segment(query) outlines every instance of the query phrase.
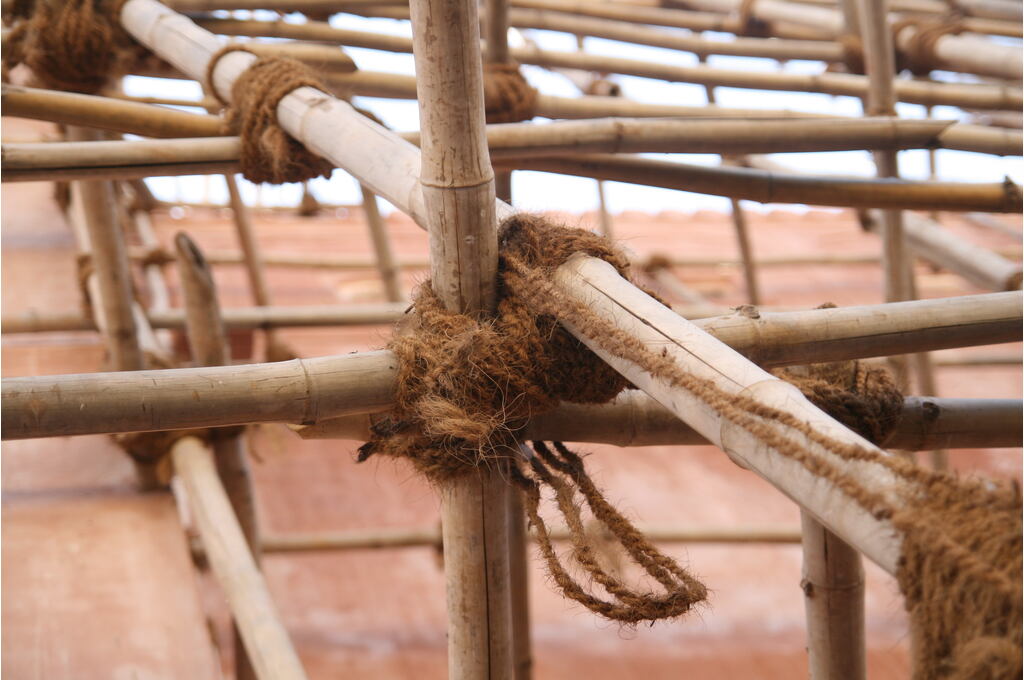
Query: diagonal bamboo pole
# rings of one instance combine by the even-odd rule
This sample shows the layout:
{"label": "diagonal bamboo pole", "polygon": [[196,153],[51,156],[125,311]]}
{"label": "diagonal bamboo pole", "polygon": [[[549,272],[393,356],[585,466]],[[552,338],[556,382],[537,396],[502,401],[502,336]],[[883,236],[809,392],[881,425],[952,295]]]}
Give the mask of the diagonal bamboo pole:
{"label": "diagonal bamboo pole", "polygon": [[400,283],[400,269],[396,264],[384,221],[379,211],[375,195],[368,189],[360,184],[362,203],[368,228],[375,254],[376,265],[382,280],[386,299],[390,302],[399,302],[403,300],[403,296]]}
{"label": "diagonal bamboo pole", "polygon": [[[230,360],[228,343],[220,313],[215,286],[211,271],[198,248],[183,232],[175,237],[178,270],[185,304],[188,337],[193,359],[201,366],[225,365]],[[260,560],[260,542],[253,484],[241,436],[217,437],[212,444],[219,477],[254,561],[258,564]],[[238,680],[249,680],[257,677],[251,658],[245,648],[237,621],[233,621],[235,676]]]}
{"label": "diagonal bamboo pole", "polygon": [[173,445],[171,455],[176,474],[183,482],[208,561],[224,593],[254,668],[256,677],[262,680],[305,680],[306,676],[286,630],[281,623],[267,586],[250,550],[218,475],[213,455],[200,440],[194,437],[184,437]]}

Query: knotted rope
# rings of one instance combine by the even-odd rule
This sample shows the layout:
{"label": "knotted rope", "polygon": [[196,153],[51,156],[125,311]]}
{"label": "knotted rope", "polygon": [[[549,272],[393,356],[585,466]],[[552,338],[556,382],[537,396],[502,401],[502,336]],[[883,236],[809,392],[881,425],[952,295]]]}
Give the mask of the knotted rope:
{"label": "knotted rope", "polygon": [[[916,75],[926,75],[938,67],[939,58],[935,49],[938,42],[943,36],[961,34],[965,29],[963,22],[957,18],[932,20],[922,19],[907,19],[894,22],[891,29],[901,67],[909,70]],[[914,28],[914,33],[904,47],[900,48],[900,35],[906,28]]]}
{"label": "knotted rope", "polygon": [[754,7],[756,0],[742,0],[736,11],[736,23],[735,32],[738,36],[762,38],[770,38],[772,32],[770,24],[764,20],[757,17],[754,13]]}
{"label": "knotted rope", "polygon": [[41,87],[91,94],[99,92],[113,79],[123,74],[145,52],[120,25],[119,16],[125,0],[67,0],[63,2],[22,2],[17,4],[11,15],[19,19],[5,43],[4,78],[20,62],[31,68],[35,80]]}
{"label": "knotted rope", "polygon": [[[297,88],[308,87],[326,91],[324,84],[303,64],[293,59],[278,57],[260,57],[236,79],[232,87],[231,102],[228,106],[225,123],[226,133],[239,135],[241,139],[240,165],[243,176],[254,183],[269,183],[278,184],[304,181],[319,176],[329,177],[334,167],[329,161],[313,153],[283,130],[277,120],[277,106],[282,99]],[[220,58],[233,51],[250,51],[241,45],[228,45],[214,54],[208,63],[205,87],[224,103],[212,83],[212,76]]]}
{"label": "knotted rope", "polygon": [[485,63],[483,67],[485,110],[485,117],[488,124],[517,122],[532,119],[535,115],[538,92],[525,80],[516,64]]}

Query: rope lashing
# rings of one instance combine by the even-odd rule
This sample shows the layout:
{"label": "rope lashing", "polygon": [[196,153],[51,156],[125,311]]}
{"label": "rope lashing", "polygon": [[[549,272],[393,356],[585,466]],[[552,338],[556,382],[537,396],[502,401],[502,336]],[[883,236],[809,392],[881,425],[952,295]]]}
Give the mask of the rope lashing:
{"label": "rope lashing", "polygon": [[485,63],[483,67],[485,111],[485,117],[488,124],[517,122],[532,119],[535,115],[538,93],[524,78],[516,64]]}
{"label": "rope lashing", "polygon": [[766,21],[756,16],[754,12],[754,7],[757,0],[742,0],[736,11],[736,24],[735,31],[737,36],[760,38],[768,38],[772,37],[771,25]]}
{"label": "rope lashing", "polygon": [[42,87],[89,94],[96,94],[114,79],[121,76],[146,52],[120,25],[119,15],[126,0],[67,0],[63,2],[40,2],[20,2],[11,14],[18,20],[6,42],[4,58],[4,78],[18,64],[25,64],[32,72],[35,81]]}
{"label": "rope lashing", "polygon": [[[281,128],[277,120],[277,106],[282,99],[297,88],[308,87],[326,91],[325,85],[303,64],[293,59],[278,57],[260,57],[235,80],[225,119],[225,134],[238,134],[241,139],[240,168],[244,177],[252,182],[279,184],[305,181],[319,176],[330,177],[334,164],[308,150]],[[212,76],[220,58],[233,51],[249,51],[242,45],[228,45],[214,54],[208,62],[205,87],[224,103],[213,86]]]}
{"label": "rope lashing", "polygon": [[[908,19],[894,22],[892,26],[893,41],[896,46],[901,68],[909,70],[916,75],[926,75],[939,67],[940,60],[936,52],[937,43],[944,36],[961,34],[965,29],[964,23],[957,18],[932,20],[922,19]],[[915,31],[908,41],[906,47],[900,48],[900,34],[909,27]]]}
{"label": "rope lashing", "polygon": [[[1018,484],[959,478],[951,474],[928,471],[902,459],[828,437],[791,414],[748,397],[727,392],[711,381],[686,372],[667,356],[656,352],[580,303],[560,295],[552,282],[538,271],[516,263],[504,283],[537,313],[552,315],[597,342],[604,351],[628,361],[669,384],[690,392],[715,410],[721,418],[741,428],[827,482],[877,518],[890,521],[903,538],[897,576],[915,632],[915,677],[921,680],[1020,677],[1022,663],[1022,502]],[[847,473],[836,459],[881,467],[904,484],[897,500],[865,485]],[[811,446],[819,447],[831,455],[822,457]]]}

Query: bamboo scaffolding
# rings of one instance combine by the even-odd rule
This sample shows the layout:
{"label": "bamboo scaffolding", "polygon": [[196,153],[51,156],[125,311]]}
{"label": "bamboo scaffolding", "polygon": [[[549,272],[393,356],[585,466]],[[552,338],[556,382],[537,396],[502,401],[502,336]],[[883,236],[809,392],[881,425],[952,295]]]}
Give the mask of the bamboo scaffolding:
{"label": "bamboo scaffolding", "polygon": [[[787,73],[758,73],[698,66],[689,67],[574,52],[551,51],[534,48],[514,48],[509,50],[512,58],[522,64],[614,73],[668,81],[741,88],[812,92],[860,97],[867,96],[868,80],[861,75],[825,73],[811,75]],[[205,28],[226,35],[257,36],[333,42],[347,46],[398,52],[412,52],[412,42],[409,38],[336,28],[321,22],[299,24],[228,19],[202,19],[197,22]],[[1020,88],[1006,85],[972,84],[955,84],[929,81],[899,80],[895,91],[900,101],[925,105],[949,105],[980,109],[998,109],[1019,110],[1024,103]]]}
{"label": "bamboo scaffolding", "polygon": [[[395,365],[389,352],[366,353],[229,367],[11,378],[3,380],[0,432],[8,439],[235,425],[262,422],[313,424],[338,416],[381,411],[390,406]],[[752,315],[739,314],[696,321],[696,325],[763,366],[781,366],[1021,341],[1022,295],[1020,291],[883,305]]]}
{"label": "bamboo scaffolding", "polygon": [[[795,203],[862,208],[866,207],[953,211],[976,210],[984,212],[1019,212],[1021,208],[1020,188],[1011,183],[966,185],[941,182],[918,182],[894,179],[839,178],[779,173],[741,168],[712,168],[624,155],[581,154],[564,158],[521,158],[507,162],[517,168],[596,178],[769,203]],[[976,209],[967,207],[974,204],[986,206]],[[496,165],[502,166],[507,161],[498,161]]]}
{"label": "bamboo scaffolding", "polygon": [[[488,126],[488,145],[495,155],[560,154],[570,151],[717,153],[731,154],[876,149],[943,148],[1006,155],[1021,155],[1022,140],[1020,131],[942,121],[912,121],[889,118],[860,119],[809,115],[801,136],[790,123],[792,112],[680,107],[655,107],[649,114],[701,117],[701,121],[616,119],[558,123],[540,128],[525,123]],[[217,137],[223,134],[222,122],[219,117],[177,111],[105,97],[54,92],[4,85],[4,113],[155,137]],[[196,142],[181,142],[194,147],[175,155],[178,143],[152,143],[140,146],[107,146],[72,149],[11,146],[11,161],[17,169],[21,152],[24,163],[41,162],[50,167],[79,163],[114,165],[147,160],[154,155],[163,162],[193,162],[236,158],[234,142],[213,139],[206,144],[226,144],[219,153],[207,148],[205,156],[194,157]],[[576,99],[540,98],[557,102],[553,107],[541,108],[540,113],[560,118],[559,101],[601,105],[606,98],[585,96]],[[405,76],[394,76],[404,79],[401,89],[393,94],[415,98],[415,79]],[[367,81],[392,75],[362,72],[353,75]],[[355,95],[373,91],[358,84],[351,88]],[[57,161],[58,150],[69,155],[64,164]],[[403,135],[412,142],[419,138],[415,132]],[[644,115],[643,105],[631,115]],[[744,120],[715,119],[741,116]],[[628,106],[636,103],[619,100]]]}
{"label": "bamboo scaffolding", "polygon": [[[619,447],[654,446],[707,445],[706,439],[657,402],[638,390],[629,390],[620,394],[613,402],[603,405],[585,405],[564,403],[555,410],[532,418],[523,433],[523,439],[611,444]],[[901,417],[889,439],[882,444],[887,448],[913,451],[940,448],[992,448],[1020,446],[1022,441],[1021,399],[957,399],[926,397],[906,397]],[[364,441],[369,438],[376,414],[358,414],[330,419],[311,426],[291,426],[302,439],[337,439]]]}
{"label": "bamboo scaffolding", "polygon": [[284,627],[281,623],[269,592],[219,478],[213,456],[198,438],[188,436],[178,440],[172,448],[171,455],[175,471],[184,484],[207,559],[224,593],[257,677],[263,680],[305,680],[306,675]]}
{"label": "bamboo scaffolding", "polygon": [[[422,149],[419,183],[427,213],[431,268],[431,286],[446,309],[472,315],[494,311],[498,260],[494,173],[489,162],[485,128],[483,82],[476,0],[424,0],[411,5]],[[512,629],[507,471],[498,465],[451,481],[440,488],[448,615],[448,676],[455,679],[507,678],[514,672]]]}
{"label": "bamboo scaffolding", "polygon": [[[185,304],[188,337],[193,360],[200,366],[213,366],[227,364],[230,360],[229,346],[221,318],[212,272],[194,243],[182,232],[175,237],[178,270]],[[241,436],[217,437],[212,444],[219,478],[253,559],[257,565],[260,560],[260,540],[252,478]],[[251,658],[245,648],[237,620],[233,623],[235,659],[235,677],[241,680],[249,680],[257,677]]]}

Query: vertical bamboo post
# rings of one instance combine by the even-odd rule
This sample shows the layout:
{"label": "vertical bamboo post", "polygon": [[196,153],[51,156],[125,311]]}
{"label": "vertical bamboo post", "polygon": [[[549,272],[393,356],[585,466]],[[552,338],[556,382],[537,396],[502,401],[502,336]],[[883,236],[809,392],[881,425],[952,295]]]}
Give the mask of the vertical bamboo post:
{"label": "vertical bamboo post", "polygon": [[803,572],[801,584],[804,593],[808,633],[809,677],[813,680],[837,679],[862,680],[866,677],[866,662],[864,632],[864,575],[860,553],[824,527],[806,511],[801,511],[802,526]]}
{"label": "vertical bamboo post", "polygon": [[[484,57],[487,63],[500,64],[509,62],[510,58],[507,38],[509,25],[508,20],[508,0],[484,0],[484,20],[485,52]],[[498,172],[495,177],[496,196],[503,201],[512,203],[511,188],[512,171]]]}
{"label": "vertical bamboo post", "polygon": [[403,297],[399,280],[399,269],[395,262],[386,230],[375,196],[371,190],[360,183],[364,212],[373,247],[375,252],[377,264],[384,288],[386,299],[390,302],[397,302],[402,301]]}
{"label": "vertical bamboo post", "polygon": [[[485,134],[482,76],[476,0],[420,0],[410,3],[421,128],[421,187],[426,208],[430,246],[432,286],[447,308],[470,314],[485,314],[494,309],[497,266],[497,238],[494,179]],[[481,469],[441,488],[443,537],[449,621],[449,677],[462,679],[505,678],[512,676],[508,525],[509,489],[500,469]]]}
{"label": "vertical bamboo post", "polygon": [[[207,366],[226,365],[230,360],[230,353],[211,269],[198,248],[186,234],[180,232],[175,239],[177,264],[183,292],[187,330],[192,356],[198,365]],[[260,558],[260,539],[253,482],[240,435],[214,438],[213,445],[217,471],[254,561],[258,565]],[[245,648],[238,626],[234,624],[235,674],[239,680],[254,680],[256,676],[252,662]]]}

